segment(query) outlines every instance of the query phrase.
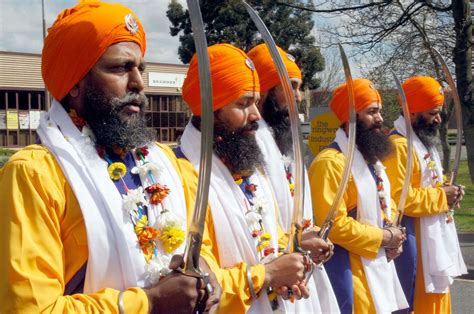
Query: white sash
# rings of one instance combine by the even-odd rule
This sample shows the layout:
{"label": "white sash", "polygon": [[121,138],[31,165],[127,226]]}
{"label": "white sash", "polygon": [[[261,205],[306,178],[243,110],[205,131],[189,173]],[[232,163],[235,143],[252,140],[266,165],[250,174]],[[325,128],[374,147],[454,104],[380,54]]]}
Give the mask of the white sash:
{"label": "white sash", "polygon": [[[143,253],[138,244],[137,237],[129,217],[122,208],[122,199],[119,192],[107,173],[107,163],[100,158],[91,139],[79,131],[59,102],[54,100],[50,111],[42,116],[37,131],[42,142],[56,158],[80,205],[87,232],[89,254],[84,289],[84,293],[91,293],[106,287],[121,290],[136,286],[145,287],[149,285],[146,270],[146,263]],[[156,145],[150,144],[149,160],[164,164],[164,172],[160,178],[160,182],[169,186],[171,192],[165,200],[165,206],[186,220],[186,206],[181,181],[173,166],[166,155]],[[149,215],[150,223],[156,221],[157,212],[150,210]],[[182,253],[182,246],[174,253]],[[183,227],[187,226],[185,221]]]}
{"label": "white sash", "polygon": [[[228,169],[217,156],[213,153],[209,199],[219,253],[220,262],[220,268],[230,268],[241,262],[245,262],[250,265],[257,265],[259,261],[255,245],[245,218],[245,213],[248,209],[245,204],[246,197],[234,180]],[[272,195],[272,190],[264,175],[260,173],[252,175],[253,182],[258,185],[258,198],[266,197],[267,211],[263,223],[266,231],[272,234],[271,247],[278,248],[278,238],[276,226],[275,205],[274,198],[265,196]],[[189,121],[181,138],[181,148],[183,153],[196,169],[199,169],[201,133]],[[266,292],[262,291],[258,299],[253,301],[248,313],[267,313],[272,312]]]}
{"label": "white sash", "polygon": [[[371,294],[377,313],[385,313],[407,308],[409,306],[407,302],[396,272],[395,266],[393,261],[387,262],[385,251],[382,247],[377,256],[372,260],[362,257],[361,258],[365,274]],[[358,191],[357,210],[357,220],[362,223],[383,228],[383,220],[381,207],[375,181],[365,160],[359,150],[356,148],[351,171]],[[348,139],[343,129],[339,128],[336,133],[336,141],[344,154],[346,154],[348,149]],[[385,172],[381,170],[385,193],[386,191],[387,216],[390,217],[390,206],[391,202],[390,195],[390,184]]]}
{"label": "white sash", "polygon": [[[453,283],[454,277],[467,273],[467,269],[463,259],[459,244],[454,221],[450,223],[446,223],[446,213],[436,215],[420,217],[420,227],[421,253],[423,265],[425,289],[426,293],[449,293],[449,286]],[[439,180],[443,181],[443,174],[439,155],[435,147],[426,148],[417,135],[413,134],[413,142],[416,155],[421,171],[421,188],[429,188],[434,186],[431,172],[424,161],[424,156],[429,152],[431,158],[436,164],[436,172]],[[406,137],[405,119],[401,115],[394,123],[395,129],[402,135]]]}
{"label": "white sash", "polygon": [[[293,198],[289,189],[282,155],[276,143],[269,127],[264,120],[260,120],[258,129],[256,135],[257,141],[266,161],[265,165],[265,169],[268,174],[274,193],[278,203],[279,215],[279,223],[286,232],[290,231],[293,203]],[[338,303],[326,272],[322,265],[315,269],[312,276],[314,280],[309,282],[310,298],[305,300],[301,300],[292,304],[289,301],[288,308],[294,307],[294,312],[329,313],[340,313]],[[304,206],[304,218],[313,220],[313,216],[309,181],[306,168],[304,172],[305,177]]]}

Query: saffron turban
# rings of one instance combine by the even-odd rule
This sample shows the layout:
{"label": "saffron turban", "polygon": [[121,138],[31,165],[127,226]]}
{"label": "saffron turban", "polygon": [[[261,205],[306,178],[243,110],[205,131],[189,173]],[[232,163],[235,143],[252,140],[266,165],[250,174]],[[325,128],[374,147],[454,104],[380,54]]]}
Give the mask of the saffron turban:
{"label": "saffron turban", "polygon": [[402,86],[408,103],[409,111],[414,113],[427,111],[444,104],[444,96],[443,89],[439,83],[433,78],[428,76],[415,76],[405,81]]}
{"label": "saffron turban", "polygon": [[119,42],[133,42],[139,45],[143,56],[146,49],[146,36],[142,25],[134,13],[126,7],[119,4],[105,3],[97,1],[86,1],[82,0],[75,7],[66,9],[60,13],[52,26],[48,30],[48,34],[45,39],[42,54],[42,76],[47,87],[56,100],[62,100],[75,85],[83,79],[109,46]]}
{"label": "saffron turban", "polygon": [[[211,69],[213,98],[213,112],[229,104],[239,98],[248,92],[259,92],[260,88],[258,75],[253,63],[243,51],[229,44],[218,44],[208,47],[208,52]],[[186,78],[184,81],[182,95],[185,102],[187,103],[194,115],[201,116],[201,99],[198,68],[197,55],[195,54],[192,58],[189,66]]]}
{"label": "saffron turban", "polygon": [[[264,93],[281,83],[277,70],[266,44],[261,44],[249,50],[248,55],[254,63],[258,73],[260,82],[260,89],[262,93]],[[295,62],[295,58],[291,54],[287,53],[279,47],[277,47],[282,58],[290,78],[297,78],[301,79],[302,75],[300,69]]]}
{"label": "saffron turban", "polygon": [[[366,79],[357,79],[353,81],[355,105],[356,112],[360,112],[373,103],[381,105],[382,103],[380,95],[370,80]],[[342,84],[334,90],[330,104],[330,108],[336,115],[341,122],[347,122],[349,119],[349,97],[347,84]]]}

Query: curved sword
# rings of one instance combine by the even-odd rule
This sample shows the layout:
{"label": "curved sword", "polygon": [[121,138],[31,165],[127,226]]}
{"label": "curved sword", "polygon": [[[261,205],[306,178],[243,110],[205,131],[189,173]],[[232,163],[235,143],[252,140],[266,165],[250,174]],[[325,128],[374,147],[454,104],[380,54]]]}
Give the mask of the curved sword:
{"label": "curved sword", "polygon": [[273,38],[264,23],[252,7],[244,1],[242,2],[263,38],[275,64],[283,89],[286,100],[288,104],[290,123],[292,135],[294,157],[296,170],[295,177],[294,201],[291,230],[288,251],[291,252],[305,252],[300,248],[301,240],[303,211],[304,205],[304,168],[302,148],[302,136],[296,101],[287,71]]}
{"label": "curved sword", "polygon": [[394,220],[393,221],[393,225],[397,227],[401,226],[401,223],[407,198],[410,184],[411,180],[413,163],[413,132],[410,118],[410,114],[407,102],[406,97],[401,84],[399,80],[392,70],[392,74],[397,87],[399,98],[400,105],[402,109],[404,117],[405,123],[406,134],[407,142],[407,153],[406,170],[405,174],[404,183],[401,194],[400,199],[398,203],[397,212]]}
{"label": "curved sword", "polygon": [[322,239],[326,240],[334,223],[337,212],[340,206],[350,177],[351,171],[355,148],[356,126],[356,118],[355,101],[353,87],[353,82],[350,68],[348,60],[342,45],[339,44],[339,48],[343,65],[346,82],[348,88],[349,104],[349,121],[348,144],[348,148],[343,172],[340,183],[333,202],[319,233],[319,235]]}
{"label": "curved sword", "polygon": [[202,273],[199,267],[199,259],[206,216],[212,163],[212,148],[213,128],[214,124],[213,115],[212,84],[211,80],[210,65],[207,47],[207,42],[204,31],[204,27],[198,0],[187,0],[188,9],[193,31],[198,63],[199,77],[202,109],[201,138],[201,149],[198,185],[193,217],[188,231],[184,256],[184,271],[187,275],[206,278],[206,275]]}
{"label": "curved sword", "polygon": [[[462,118],[462,110],[458,92],[453,78],[445,61],[442,56],[436,49],[432,48],[435,54],[438,58],[441,64],[444,73],[448,82],[452,94],[454,105],[456,120],[457,132],[456,143],[456,147],[453,164],[449,181],[449,185],[456,185],[456,181],[460,162],[462,143],[462,135],[463,131]],[[451,222],[453,219],[454,209],[457,203],[457,200],[450,208],[447,217],[447,222]]]}
{"label": "curved sword", "polygon": [[456,183],[459,167],[461,154],[462,142],[463,125],[462,120],[462,110],[458,92],[457,91],[456,85],[447,65],[445,61],[442,56],[436,49],[432,48],[432,49],[439,60],[448,83],[452,94],[454,105],[456,121],[457,131],[456,143],[456,147],[452,169],[449,184],[454,186]]}

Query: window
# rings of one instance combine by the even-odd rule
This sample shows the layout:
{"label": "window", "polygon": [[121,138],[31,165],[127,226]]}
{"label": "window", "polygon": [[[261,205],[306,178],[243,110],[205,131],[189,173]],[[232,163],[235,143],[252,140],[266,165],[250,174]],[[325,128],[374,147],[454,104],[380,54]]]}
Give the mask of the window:
{"label": "window", "polygon": [[16,109],[17,107],[17,93],[13,91],[8,91],[8,99],[7,97],[8,107],[10,109]]}

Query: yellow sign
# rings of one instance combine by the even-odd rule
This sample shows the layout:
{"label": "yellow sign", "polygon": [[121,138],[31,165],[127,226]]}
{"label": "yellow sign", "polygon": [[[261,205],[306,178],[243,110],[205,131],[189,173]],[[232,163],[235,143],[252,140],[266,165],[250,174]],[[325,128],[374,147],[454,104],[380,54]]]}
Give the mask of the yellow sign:
{"label": "yellow sign", "polygon": [[18,111],[7,111],[6,115],[7,125],[7,129],[11,130],[15,130],[19,128]]}
{"label": "yellow sign", "polygon": [[311,130],[308,143],[310,149],[315,156],[333,141],[335,137],[336,132],[339,127],[341,123],[333,112],[327,111],[316,115],[311,122]]}

